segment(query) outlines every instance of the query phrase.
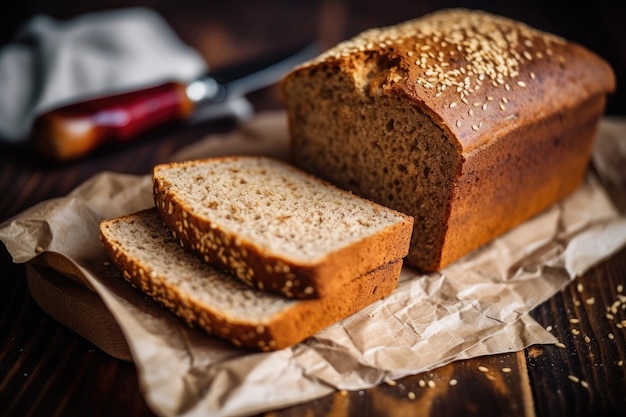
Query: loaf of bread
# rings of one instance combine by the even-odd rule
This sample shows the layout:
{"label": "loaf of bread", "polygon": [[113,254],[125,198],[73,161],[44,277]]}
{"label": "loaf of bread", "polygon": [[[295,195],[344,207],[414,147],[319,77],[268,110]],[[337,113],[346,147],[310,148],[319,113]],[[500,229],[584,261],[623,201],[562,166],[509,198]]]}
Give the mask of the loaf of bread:
{"label": "loaf of bread", "polygon": [[208,263],[230,272],[249,284],[266,291],[275,292],[289,298],[314,298],[332,295],[351,280],[385,264],[404,258],[408,252],[413,221],[411,217],[339,189],[288,164],[272,158],[257,156],[241,156],[195,160],[157,165],[153,172],[155,204],[165,224],[185,248],[198,254]]}
{"label": "loaf of bread", "polygon": [[293,163],[300,168],[362,196],[415,217],[410,253],[404,262],[425,271],[436,271],[571,193],[580,183],[586,170],[598,120],[604,112],[606,95],[615,89],[615,77],[606,61],[583,47],[515,21],[481,11],[448,8],[392,27],[371,29],[328,50],[320,56],[295,68],[280,84],[288,116]]}
{"label": "loaf of bread", "polygon": [[307,300],[293,300],[253,288],[233,276],[210,266],[193,254],[183,248],[164,225],[156,210],[154,208],[104,221],[100,225],[101,239],[114,265],[122,271],[125,279],[185,320],[189,325],[201,328],[213,335],[225,339],[238,346],[267,351],[284,348],[297,343],[389,294],[395,288],[402,264],[402,259],[390,262],[347,282],[327,297]]}

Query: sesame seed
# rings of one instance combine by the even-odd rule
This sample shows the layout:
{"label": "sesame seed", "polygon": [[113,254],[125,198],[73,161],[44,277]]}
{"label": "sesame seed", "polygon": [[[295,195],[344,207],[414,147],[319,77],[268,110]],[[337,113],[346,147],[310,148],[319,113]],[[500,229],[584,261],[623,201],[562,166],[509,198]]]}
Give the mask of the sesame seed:
{"label": "sesame seed", "polygon": [[588,388],[589,386],[589,385],[586,381],[582,380],[580,382],[581,386],[585,387],[583,388]]}
{"label": "sesame seed", "polygon": [[511,368],[507,367],[503,367],[505,368],[502,368],[502,372],[506,373],[510,373],[511,372]]}
{"label": "sesame seed", "polygon": [[585,335],[584,340],[586,343],[590,343],[591,340],[589,336],[586,336]]}
{"label": "sesame seed", "polygon": [[35,251],[36,253],[40,253],[44,251],[44,248],[43,247],[38,245],[37,247],[36,245]]}
{"label": "sesame seed", "polygon": [[582,283],[578,283],[576,288],[577,288],[578,293],[583,292],[584,288],[583,284]]}
{"label": "sesame seed", "polygon": [[396,381],[393,380],[387,377],[386,376],[384,381],[387,385],[391,386],[395,386],[396,385]]}
{"label": "sesame seed", "polygon": [[615,339],[613,338],[615,337],[613,333],[608,333],[608,338],[611,340]]}
{"label": "sesame seed", "polygon": [[618,366],[623,366],[623,360],[619,360],[617,363]]}
{"label": "sesame seed", "polygon": [[483,366],[480,366],[476,369],[478,369],[478,371],[485,373],[489,372],[489,369],[487,367]]}
{"label": "sesame seed", "polygon": [[566,348],[566,347],[563,343],[559,342],[558,342],[553,345],[559,348],[563,348],[562,349]]}
{"label": "sesame seed", "polygon": [[617,292],[620,293],[623,291],[623,286],[622,284],[618,284],[616,290],[617,288]]}
{"label": "sesame seed", "polygon": [[456,126],[459,127],[461,126],[461,121],[462,120],[458,119],[456,121]]}
{"label": "sesame seed", "polygon": [[450,103],[449,107],[452,108],[456,107],[457,106],[457,102],[453,102],[451,103]]}
{"label": "sesame seed", "polygon": [[578,383],[580,382],[580,379],[577,377],[573,375],[568,375],[568,379],[573,382]]}
{"label": "sesame seed", "polygon": [[408,392],[407,396],[408,396],[409,399],[413,400],[417,397],[416,396],[414,392]]}
{"label": "sesame seed", "polygon": [[586,304],[591,305],[593,305],[595,302],[595,298],[593,297],[591,297],[586,300]]}
{"label": "sesame seed", "polygon": [[434,388],[436,384],[435,383],[433,380],[429,380],[428,382],[428,386],[431,388]]}
{"label": "sesame seed", "polygon": [[471,127],[474,131],[478,131],[480,129],[478,125],[474,124],[472,124]]}
{"label": "sesame seed", "polygon": [[568,320],[570,321],[569,322],[573,324],[577,324],[581,321],[577,318],[572,318]]}
{"label": "sesame seed", "polygon": [[420,379],[418,383],[418,384],[420,387],[424,387],[426,386],[426,382],[424,380]]}
{"label": "sesame seed", "polygon": [[457,385],[458,382],[457,379],[452,379],[449,381],[449,385],[453,386]]}
{"label": "sesame seed", "polygon": [[526,83],[522,81],[517,81],[517,85],[523,88],[526,87]]}

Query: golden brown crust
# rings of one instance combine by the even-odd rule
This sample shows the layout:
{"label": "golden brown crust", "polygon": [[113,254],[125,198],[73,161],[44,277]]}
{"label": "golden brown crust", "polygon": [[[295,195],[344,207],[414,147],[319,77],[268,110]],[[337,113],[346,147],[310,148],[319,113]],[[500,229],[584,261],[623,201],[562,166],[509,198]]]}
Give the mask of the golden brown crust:
{"label": "golden brown crust", "polygon": [[[338,45],[320,56],[298,67],[282,80],[281,89],[288,113],[294,163],[356,193],[411,215],[416,219],[410,252],[405,262],[424,271],[438,270],[554,203],[574,190],[583,178],[588,161],[597,123],[604,110],[605,96],[615,90],[615,77],[607,62],[587,49],[554,35],[533,29],[522,23],[480,11],[451,8],[388,28],[374,28]],[[435,189],[425,190],[416,177],[403,174],[402,187],[391,190],[385,182],[397,169],[398,153],[407,151],[396,142],[414,147],[428,141],[432,142],[430,160],[452,155],[458,161],[447,174],[451,188],[436,186],[448,202],[425,212],[421,201],[432,201]],[[412,126],[403,119],[402,129],[385,129],[384,120],[374,122],[359,146],[378,155],[384,168],[366,166],[351,136],[351,144],[344,146],[345,154],[337,150],[361,117],[378,118],[377,106],[388,106],[395,99],[409,116],[418,111],[428,116],[437,129],[417,120]],[[429,161],[416,157],[416,162],[406,170],[420,174]],[[434,146],[441,131],[454,147]],[[421,227],[423,218],[433,219],[443,227]],[[414,194],[411,207],[400,201],[399,194]],[[354,110],[355,103],[367,103],[367,115]],[[378,179],[365,175],[368,169],[378,171]],[[457,155],[436,154],[444,150],[456,149]],[[297,95],[316,93],[305,101]],[[334,121],[319,128],[324,117]],[[332,80],[334,91],[326,87]]]}
{"label": "golden brown crust", "polygon": [[580,185],[586,169],[598,121],[604,109],[605,97],[598,94],[570,111],[556,114],[537,123],[529,123],[525,129],[512,131],[491,144],[488,148],[476,152],[466,159],[462,172],[456,180],[448,225],[450,232],[446,234],[439,263],[429,266],[428,270],[438,270],[547,208],[571,193]]}
{"label": "golden brown crust", "polygon": [[[176,194],[171,192],[166,180],[160,175],[160,171],[176,164],[202,164],[210,159],[203,159],[170,164],[165,164],[155,167],[153,193],[155,204],[164,222],[184,247],[199,254],[206,262],[231,272],[248,284],[263,290],[281,294],[289,298],[305,299],[325,297],[333,293],[345,283],[379,266],[397,259],[402,259],[407,255],[413,223],[412,217],[402,213],[396,213],[402,220],[349,246],[331,253],[322,259],[309,263],[302,263],[289,258],[288,254],[281,256],[269,254],[264,248],[246,240],[237,235],[221,229],[208,218],[196,214]],[[231,158],[210,158],[212,162]],[[337,190],[341,193],[348,194],[342,190]],[[389,210],[383,206],[380,210]],[[315,177],[315,181],[323,181]]]}
{"label": "golden brown crust", "polygon": [[492,137],[503,136],[510,131],[525,127],[529,121],[541,118],[557,109],[571,109],[590,96],[612,92],[615,88],[615,77],[608,63],[589,50],[551,34],[539,31],[519,22],[480,11],[461,9],[448,9],[394,26],[367,31],[348,41],[342,43],[287,75],[282,85],[284,89],[290,80],[299,71],[321,66],[334,66],[359,78],[358,70],[364,60],[383,59],[389,63],[388,72],[380,87],[383,94],[393,94],[405,97],[432,117],[434,121],[457,138],[464,155],[489,142]]}

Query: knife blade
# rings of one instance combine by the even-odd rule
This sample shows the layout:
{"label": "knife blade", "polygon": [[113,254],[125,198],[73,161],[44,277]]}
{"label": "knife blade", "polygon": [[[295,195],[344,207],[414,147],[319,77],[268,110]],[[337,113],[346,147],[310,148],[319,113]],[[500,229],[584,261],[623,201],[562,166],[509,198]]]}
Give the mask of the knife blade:
{"label": "knife blade", "polygon": [[163,84],[135,91],[103,97],[72,104],[55,109],[41,115],[34,122],[31,137],[31,141],[37,151],[47,158],[58,161],[65,161],[82,157],[107,143],[131,141],[146,132],[170,122],[189,120],[203,108],[247,95],[252,92],[269,86],[277,82],[296,65],[314,57],[320,52],[318,45],[313,43],[303,47],[252,60],[233,67],[205,75],[186,84],[178,82],[167,82]]}

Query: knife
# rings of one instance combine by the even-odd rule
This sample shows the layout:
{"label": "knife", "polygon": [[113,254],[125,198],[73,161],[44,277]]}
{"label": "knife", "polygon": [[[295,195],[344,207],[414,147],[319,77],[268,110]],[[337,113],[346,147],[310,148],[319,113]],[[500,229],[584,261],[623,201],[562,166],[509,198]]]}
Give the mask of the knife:
{"label": "knife", "polygon": [[157,127],[170,122],[189,120],[203,108],[244,96],[249,93],[269,86],[277,82],[296,65],[316,56],[320,51],[317,44],[313,43],[303,47],[252,60],[221,71],[205,75],[188,83],[171,82],[135,91],[103,97],[64,106],[40,115],[35,121],[32,129],[31,140],[36,150],[49,159],[60,161],[66,161],[84,156],[106,143],[130,141],[142,134]]}

